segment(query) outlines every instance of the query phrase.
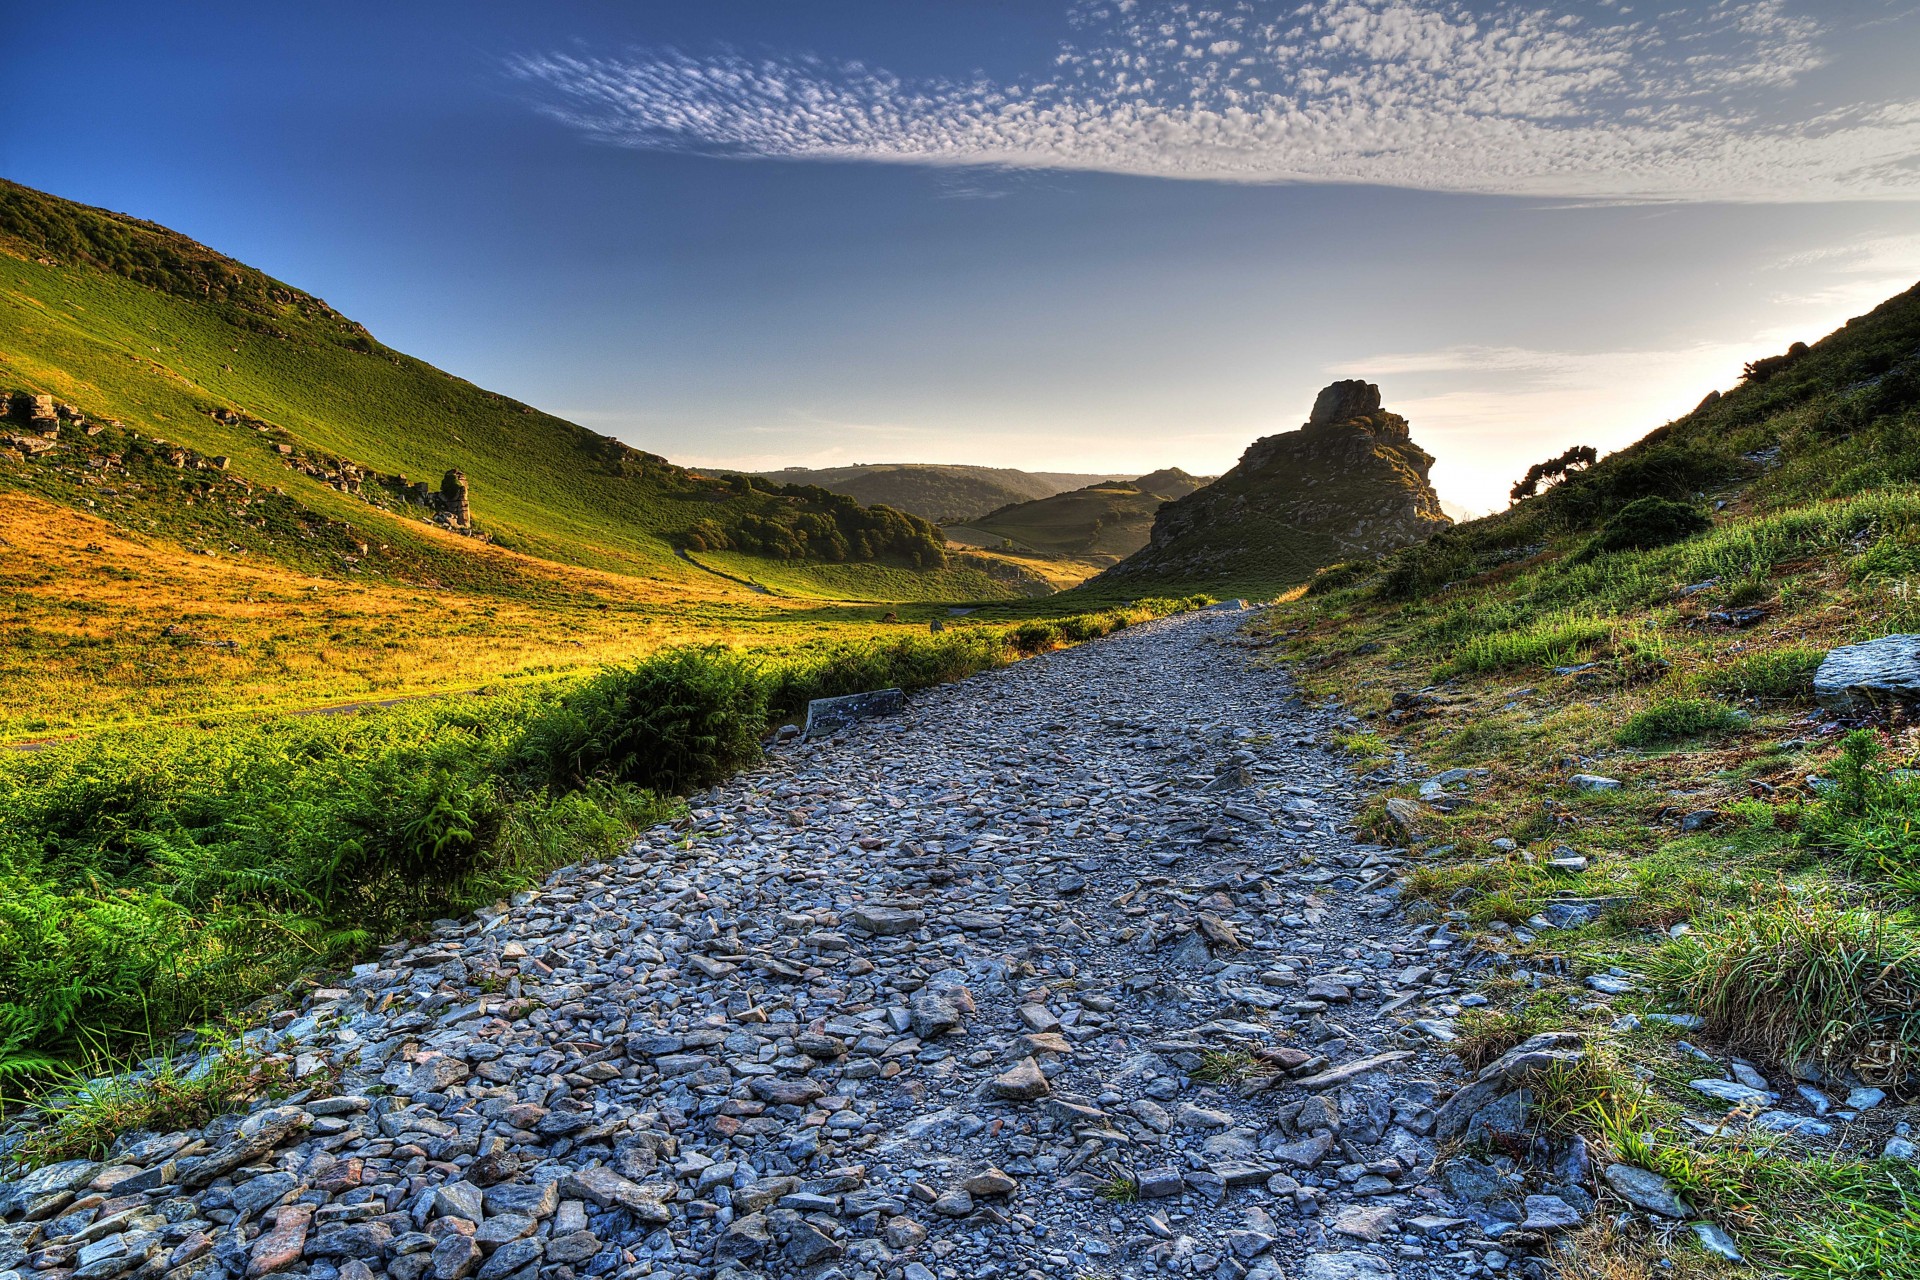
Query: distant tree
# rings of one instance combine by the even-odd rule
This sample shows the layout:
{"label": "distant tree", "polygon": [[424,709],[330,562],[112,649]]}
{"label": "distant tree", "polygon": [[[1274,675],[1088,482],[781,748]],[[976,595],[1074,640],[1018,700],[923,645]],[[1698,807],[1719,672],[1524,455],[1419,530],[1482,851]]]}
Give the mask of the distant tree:
{"label": "distant tree", "polygon": [[1597,460],[1597,451],[1591,446],[1582,445],[1572,447],[1554,458],[1533,465],[1522,479],[1513,486],[1509,496],[1515,502],[1536,495],[1544,484],[1550,486],[1563,480],[1570,475],[1593,465]]}

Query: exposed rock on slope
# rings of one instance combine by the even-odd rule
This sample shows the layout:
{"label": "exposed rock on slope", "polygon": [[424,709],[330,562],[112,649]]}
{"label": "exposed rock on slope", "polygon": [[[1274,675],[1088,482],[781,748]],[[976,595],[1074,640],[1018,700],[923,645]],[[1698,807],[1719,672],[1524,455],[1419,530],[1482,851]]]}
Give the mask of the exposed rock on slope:
{"label": "exposed rock on slope", "polygon": [[1361,380],[1334,382],[1317,396],[1309,421],[1298,430],[1258,439],[1225,477],[1159,510],[1148,545],[1102,576],[1109,579],[1161,579],[1201,585],[1216,583],[1243,587],[1280,587],[1305,580],[1319,567],[1344,559],[1387,551],[1418,542],[1451,523],[1427,477],[1434,458],[1411,440],[1407,420],[1382,408],[1379,387]]}

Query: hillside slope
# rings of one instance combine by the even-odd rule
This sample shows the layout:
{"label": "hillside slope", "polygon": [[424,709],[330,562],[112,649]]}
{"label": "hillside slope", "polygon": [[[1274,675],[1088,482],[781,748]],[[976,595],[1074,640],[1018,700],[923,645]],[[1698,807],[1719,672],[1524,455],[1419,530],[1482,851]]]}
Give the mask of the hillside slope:
{"label": "hillside slope", "polygon": [[1014,469],[952,464],[899,463],[895,464],[865,464],[815,469],[796,467],[756,474],[776,482],[814,485],[853,497],[864,504],[884,504],[934,522],[967,521],[1008,505],[1042,498],[1070,489],[1122,477],[1068,473],[1028,472]]}
{"label": "hillside slope", "polygon": [[[1920,1275],[1920,1176],[1909,1134],[1920,1115],[1920,707],[1897,689],[1920,665],[1920,285],[1816,343],[1752,363],[1741,385],[1502,513],[1455,527],[1395,554],[1333,566],[1270,615],[1255,643],[1286,656],[1309,698],[1339,699],[1351,717],[1339,744],[1373,765],[1378,793],[1362,825],[1374,839],[1409,849],[1407,872],[1386,891],[1451,934],[1467,989],[1407,1005],[1408,1033],[1449,1044],[1476,1071],[1535,1034],[1555,1033],[1563,1059],[1503,1114],[1475,1114],[1487,1150],[1512,1153],[1506,1196],[1561,1195],[1575,1135],[1601,1157],[1567,1201],[1589,1228],[1564,1235],[1564,1275],[1754,1275],[1816,1280]],[[1666,1185],[1747,1264],[1731,1269],[1707,1258],[1694,1231],[1667,1232],[1635,1215],[1612,1160],[1646,1186]],[[1872,643],[1883,675],[1873,699],[1815,691],[1832,649]],[[1470,1150],[1436,1172],[1455,1187],[1484,1167]]]}
{"label": "hillside slope", "polygon": [[[388,347],[320,300],[157,225],[0,182],[0,387],[44,394],[73,407],[44,431],[30,426],[31,407],[15,412],[15,433],[54,441],[18,447],[30,469],[62,458],[108,472],[137,448],[180,470],[259,490],[281,490],[322,523],[362,526],[369,549],[350,567],[356,575],[441,580],[474,576],[459,563],[470,542],[488,541],[549,561],[676,583],[697,580],[703,572],[674,553],[694,541],[799,564],[872,561],[892,569],[938,570],[946,560],[937,534],[926,522],[897,512],[870,510],[822,489],[704,476],[474,385]],[[457,514],[437,495],[456,470],[467,485],[467,509]],[[253,550],[315,566],[286,539],[266,538]],[[425,522],[473,536],[452,542],[423,536]],[[79,434],[82,427],[106,427],[107,438]],[[56,487],[46,495],[76,503]]]}
{"label": "hillside slope", "polygon": [[1209,484],[1209,478],[1191,476],[1177,468],[1167,468],[1130,481],[1100,482],[1033,501],[1009,505],[980,518],[947,527],[949,538],[978,533],[989,544],[1006,539],[1018,549],[1074,558],[1098,566],[1111,565],[1146,546],[1159,507]]}
{"label": "hillside slope", "polygon": [[1226,475],[1160,510],[1147,545],[1096,580],[1104,586],[1150,582],[1261,595],[1305,580],[1323,565],[1357,555],[1377,553],[1417,542],[1450,524],[1427,477],[1433,458],[1411,440],[1406,419],[1382,409],[1378,386],[1347,380],[1324,388],[1301,429],[1256,440]]}

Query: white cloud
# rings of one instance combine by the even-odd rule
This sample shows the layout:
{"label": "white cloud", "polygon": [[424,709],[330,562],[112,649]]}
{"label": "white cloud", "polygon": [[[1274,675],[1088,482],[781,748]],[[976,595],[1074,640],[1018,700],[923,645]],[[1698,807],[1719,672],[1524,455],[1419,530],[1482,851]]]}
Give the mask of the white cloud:
{"label": "white cloud", "polygon": [[1435,190],[1620,200],[1802,200],[1920,198],[1920,98],[1788,110],[1789,88],[1828,60],[1818,23],[1788,12],[1782,0],[1717,0],[1702,10],[1642,18],[1623,7],[1599,23],[1520,4],[1470,6],[1462,0],[1309,0],[1307,4],[1241,2],[1212,12],[1187,3],[1078,3],[1073,15],[1085,38],[1063,47],[1034,84],[1003,84],[984,79],[911,82],[864,65],[804,57],[693,56],[671,49],[618,58],[539,53],[514,60],[513,71],[542,90],[541,108],[597,139],[635,147],[734,156],[1084,170],[1231,182],[1351,182]]}

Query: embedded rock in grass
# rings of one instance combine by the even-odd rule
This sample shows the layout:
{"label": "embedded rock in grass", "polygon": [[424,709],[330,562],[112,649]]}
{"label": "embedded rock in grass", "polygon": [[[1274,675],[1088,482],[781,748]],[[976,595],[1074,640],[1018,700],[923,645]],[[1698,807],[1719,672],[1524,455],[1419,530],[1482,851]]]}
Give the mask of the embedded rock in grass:
{"label": "embedded rock in grass", "polygon": [[1685,1219],[1692,1217],[1692,1212],[1666,1178],[1639,1167],[1617,1163],[1607,1166],[1602,1175],[1608,1186],[1623,1199],[1643,1210],[1666,1218]]}
{"label": "embedded rock in grass", "polygon": [[1920,635],[1899,634],[1829,651],[1812,677],[1815,697],[1821,705],[1835,711],[1850,712],[1887,701],[1920,701]]}

